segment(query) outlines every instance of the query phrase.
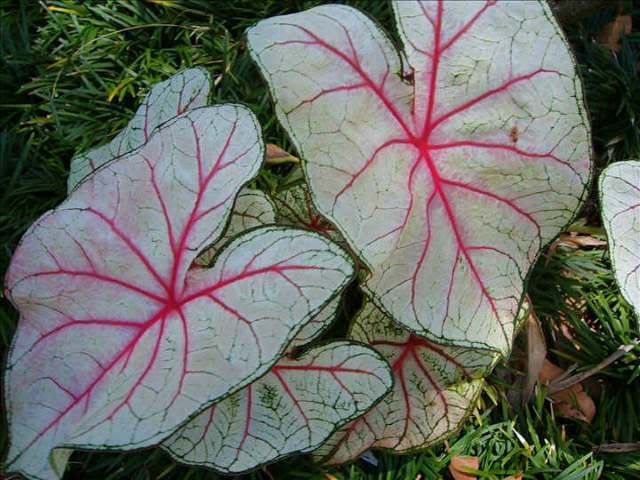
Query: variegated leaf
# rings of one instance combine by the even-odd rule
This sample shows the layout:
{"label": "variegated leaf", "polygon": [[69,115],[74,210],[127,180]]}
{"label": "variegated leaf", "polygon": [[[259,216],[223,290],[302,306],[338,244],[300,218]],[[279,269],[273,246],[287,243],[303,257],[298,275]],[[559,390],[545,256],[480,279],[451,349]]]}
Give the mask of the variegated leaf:
{"label": "variegated leaf", "polygon": [[515,331],[514,321],[523,297],[524,282],[541,249],[569,223],[583,199],[590,175],[590,137],[580,81],[568,45],[547,4],[539,1],[406,1],[393,2],[394,12],[409,67],[402,72],[400,56],[380,27],[359,11],[343,5],[323,5],[301,13],[265,19],[247,31],[251,53],[269,82],[279,119],[299,151],[318,212],[329,219],[371,269],[365,288],[393,319],[418,334],[438,341],[508,352]]}
{"label": "variegated leaf", "polygon": [[603,171],[599,180],[599,184],[603,222],[608,236],[611,260],[618,285],[625,298],[635,309],[640,316],[640,161],[625,161],[612,164]]}
{"label": "variegated leaf", "polygon": [[492,368],[499,356],[468,348],[439,346],[398,327],[372,303],[367,301],[354,321],[349,337],[368,344],[381,353],[391,366],[394,378],[394,389],[364,416],[348,424],[333,435],[321,448],[314,452],[314,456],[331,464],[343,463],[354,459],[370,448],[390,449],[396,452],[407,452],[424,448],[455,432],[470,412],[481,389],[483,381],[481,377]]}
{"label": "variegated leaf", "polygon": [[315,449],[340,426],[363,413],[388,391],[393,382],[387,363],[373,350],[362,345],[339,341],[309,350],[301,358],[293,360],[285,358],[276,364],[268,374],[236,394],[202,413],[162,444],[178,461],[213,468],[224,473],[238,473],[247,471],[297,452],[305,452]]}
{"label": "variegated leaf", "polygon": [[194,109],[161,126],[142,148],[106,164],[78,186],[62,205],[42,216],[24,236],[12,260],[6,279],[7,296],[22,314],[11,348],[5,379],[5,394],[11,441],[5,470],[47,480],[60,476],[69,453],[65,448],[102,448],[133,449],[158,443],[199,410],[247,385],[270,369],[299,330],[350,280],[353,269],[347,255],[317,233],[266,226],[236,238],[218,257],[211,269],[190,268],[199,251],[222,235],[239,188],[257,174],[263,159],[263,147],[256,118],[244,106],[227,105]]}

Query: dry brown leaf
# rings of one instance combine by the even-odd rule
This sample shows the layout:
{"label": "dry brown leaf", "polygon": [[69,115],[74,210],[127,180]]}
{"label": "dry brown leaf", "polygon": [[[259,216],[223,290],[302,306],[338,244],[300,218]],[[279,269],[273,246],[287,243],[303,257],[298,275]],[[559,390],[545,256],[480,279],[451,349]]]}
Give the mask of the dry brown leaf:
{"label": "dry brown leaf", "polygon": [[[554,403],[554,408],[559,415],[565,417],[579,420],[590,423],[594,417],[596,412],[595,404],[589,395],[585,392],[581,383],[577,383],[565,389],[552,394],[550,397]],[[546,359],[539,375],[539,381],[544,384],[549,384],[555,379],[565,374],[564,370]]]}
{"label": "dry brown leaf", "polygon": [[454,456],[451,460],[449,467],[449,470],[454,480],[477,480],[477,478],[474,474],[468,473],[471,470],[479,470],[479,458],[472,456]]}
{"label": "dry brown leaf", "polygon": [[606,24],[601,30],[597,38],[598,43],[605,45],[616,51],[620,50],[621,46],[620,40],[622,36],[631,33],[632,29],[632,17],[629,15],[618,15],[614,20]]}
{"label": "dry brown leaf", "polygon": [[598,248],[603,248],[607,246],[607,242],[589,235],[580,234],[576,232],[567,232],[561,234],[548,248],[545,254],[546,262],[547,264],[559,246],[562,246],[573,249],[577,249],[589,247]]}
{"label": "dry brown leaf", "polygon": [[266,163],[269,164],[295,163],[299,163],[299,159],[286,151],[280,147],[274,144],[268,143],[266,146]]}
{"label": "dry brown leaf", "polygon": [[608,242],[594,237],[590,235],[581,235],[574,232],[570,232],[561,234],[557,241],[561,245],[576,249],[578,248],[591,247],[606,247]]}
{"label": "dry brown leaf", "polygon": [[520,474],[516,474],[518,475],[512,475],[508,477],[507,477],[503,480],[523,480],[523,476]]}
{"label": "dry brown leaf", "polygon": [[533,392],[537,380],[546,360],[547,350],[543,332],[539,320],[531,307],[527,323],[527,373],[524,391],[524,403],[528,402]]}

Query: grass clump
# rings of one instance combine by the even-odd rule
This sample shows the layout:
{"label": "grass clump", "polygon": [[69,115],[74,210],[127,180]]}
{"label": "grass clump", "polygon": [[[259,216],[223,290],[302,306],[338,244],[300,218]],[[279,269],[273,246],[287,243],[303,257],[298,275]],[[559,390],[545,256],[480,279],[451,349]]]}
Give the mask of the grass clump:
{"label": "grass clump", "polygon": [[[202,66],[210,72],[214,81],[213,102],[241,102],[251,107],[262,123],[266,141],[291,147],[275,118],[266,86],[248,55],[243,38],[245,28],[265,17],[306,9],[320,2],[308,0],[211,2],[207,0],[55,1],[2,0],[0,7],[0,217],[0,272],[4,272],[19,238],[39,215],[58,204],[66,195],[66,178],[71,157],[76,153],[105,142],[122,129],[151,85],[186,67]],[[564,480],[640,478],[640,453],[604,454],[599,447],[614,442],[640,442],[640,348],[636,348],[586,381],[585,388],[596,402],[597,414],[591,425],[557,418],[543,388],[538,388],[529,404],[513,406],[507,396],[510,386],[496,375],[490,379],[477,412],[455,438],[414,456],[396,456],[376,452],[377,466],[363,461],[328,471],[299,457],[246,476],[253,479],[285,478],[300,479],[406,480],[443,478],[452,455],[480,456],[481,478],[498,479],[521,473],[527,478]],[[546,334],[552,360],[566,368],[575,365],[578,372],[594,367],[621,346],[634,342],[639,336],[638,319],[618,293],[605,247],[571,248],[562,245],[542,258],[532,274],[529,292]],[[640,156],[639,1],[622,1],[624,10],[633,16],[635,30],[623,38],[621,49],[615,53],[593,41],[599,31],[619,11],[610,6],[566,27],[580,66],[593,127],[597,169],[619,160]],[[217,478],[212,472],[178,465],[159,449],[131,454],[75,453],[69,465],[68,478],[199,480]],[[580,221],[573,229],[604,239],[598,213],[596,194],[592,193]],[[6,354],[18,315],[4,298],[0,307],[0,349]],[[389,27],[392,14],[386,2],[361,0],[351,3]],[[262,173],[256,183],[269,190],[282,179],[285,167],[274,167]],[[1,426],[0,448],[6,449],[6,425]]]}

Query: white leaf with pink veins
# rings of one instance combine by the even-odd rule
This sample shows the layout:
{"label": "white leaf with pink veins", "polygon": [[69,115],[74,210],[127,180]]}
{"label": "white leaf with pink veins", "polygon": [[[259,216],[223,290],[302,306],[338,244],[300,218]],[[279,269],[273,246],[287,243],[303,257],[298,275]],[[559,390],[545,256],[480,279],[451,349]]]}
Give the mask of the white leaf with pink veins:
{"label": "white leaf with pink veins", "polygon": [[6,279],[6,293],[22,315],[10,351],[5,378],[5,394],[11,442],[5,468],[38,480],[60,477],[69,452],[66,448],[130,450],[159,443],[198,411],[246,386],[269,370],[301,328],[351,279],[353,268],[347,255],[315,232],[264,226],[235,238],[208,269],[190,267],[200,251],[222,235],[240,188],[258,173],[264,154],[259,125],[249,110],[236,104],[194,109],[161,126],[140,149],[108,163],[82,182],[62,205],[42,216],[25,234],[13,257]]}
{"label": "white leaf with pink veins", "polygon": [[541,249],[557,235],[572,218],[582,202],[590,176],[590,135],[580,82],[569,47],[547,4],[543,2],[404,1],[392,3],[408,66],[402,72],[400,56],[380,27],[359,11],[343,5],[323,5],[301,13],[270,18],[248,29],[250,51],[269,83],[279,119],[300,152],[316,208],[333,223],[371,270],[364,287],[375,303],[399,323],[418,334],[437,341],[507,352],[513,339],[515,319],[522,300],[525,280]]}
{"label": "white leaf with pink veins", "polygon": [[602,172],[599,181],[603,222],[608,236],[611,259],[618,284],[623,295],[640,316],[640,161],[625,161],[612,164]]}

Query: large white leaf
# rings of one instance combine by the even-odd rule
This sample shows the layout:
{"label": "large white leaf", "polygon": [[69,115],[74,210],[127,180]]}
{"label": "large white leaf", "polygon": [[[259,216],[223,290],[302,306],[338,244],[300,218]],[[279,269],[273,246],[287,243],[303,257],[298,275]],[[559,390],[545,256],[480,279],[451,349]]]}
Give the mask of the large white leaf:
{"label": "large white leaf", "polygon": [[312,349],[298,359],[283,358],[268,374],[239,392],[201,414],[167,440],[163,445],[178,461],[213,468],[224,473],[238,473],[247,471],[297,452],[305,452],[315,449],[340,426],[363,413],[388,391],[393,383],[388,365],[375,351],[365,346],[343,341],[339,341]]}
{"label": "large white leaf", "polygon": [[481,377],[494,365],[499,355],[491,356],[480,350],[465,348],[439,346],[398,327],[383,313],[371,303],[367,301],[355,319],[349,337],[368,344],[380,352],[391,366],[394,378],[394,389],[365,415],[337,431],[321,448],[314,452],[314,456],[331,464],[343,463],[354,459],[370,448],[380,448],[403,452],[424,448],[455,432],[470,412],[481,389],[483,381]]}
{"label": "large white leaf", "polygon": [[400,56],[382,30],[363,13],[343,5],[324,5],[301,13],[265,19],[248,31],[249,49],[269,83],[279,119],[302,156],[316,208],[335,225],[372,271],[364,288],[393,319],[420,335],[459,345],[486,348],[505,353],[509,349],[526,276],[542,247],[570,221],[583,199],[590,175],[590,138],[580,81],[568,46],[547,4],[538,1],[486,2],[395,1],[395,15],[409,66],[402,72]]}
{"label": "large white leaf", "polygon": [[79,185],[62,205],[40,218],[24,236],[12,260],[6,279],[7,295],[22,315],[8,358],[5,390],[10,432],[10,448],[6,464],[7,472],[21,472],[30,478],[51,479],[60,475],[69,452],[58,447],[132,449],[158,443],[199,410],[247,385],[269,370],[298,331],[349,281],[353,269],[346,254],[317,233],[267,226],[235,238],[218,256],[212,268],[190,268],[199,251],[222,235],[239,189],[257,173],[264,156],[256,118],[244,106],[226,105],[193,109],[159,128],[143,147],[103,166]]}
{"label": "large white leaf", "polygon": [[70,173],[68,179],[68,191],[72,191],[79,183],[96,169],[115,158],[139,147],[147,141],[155,128],[161,124],[183,113],[187,110],[200,107],[206,105],[210,89],[210,75],[202,68],[191,68],[180,72],[168,79],[155,85],[147,95],[129,123],[111,142],[77,155],[71,160]]}
{"label": "large white leaf", "polygon": [[603,171],[599,180],[599,184],[603,222],[608,235],[611,260],[614,268],[614,272],[622,294],[640,316],[640,161],[626,161],[612,164]]}

